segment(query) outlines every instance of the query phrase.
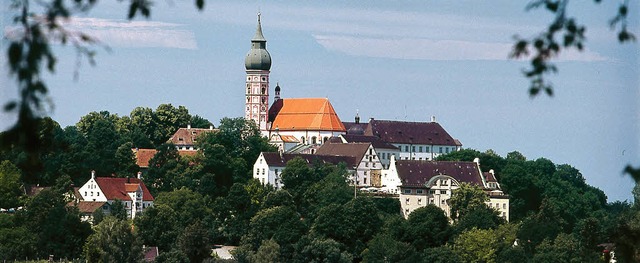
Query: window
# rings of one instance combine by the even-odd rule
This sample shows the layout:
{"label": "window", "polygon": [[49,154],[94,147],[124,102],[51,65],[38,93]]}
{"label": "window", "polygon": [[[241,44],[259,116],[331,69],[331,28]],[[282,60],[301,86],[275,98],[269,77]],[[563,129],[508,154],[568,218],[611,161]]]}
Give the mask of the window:
{"label": "window", "polygon": [[312,139],[312,144],[316,144],[317,142],[317,137],[313,136]]}
{"label": "window", "polygon": [[265,173],[265,169],[263,167],[262,169],[262,175],[266,174]]}
{"label": "window", "polygon": [[85,191],[84,195],[87,196],[87,192]]}
{"label": "window", "polygon": [[441,200],[441,204],[445,205],[443,204],[445,204],[445,200]]}
{"label": "window", "polygon": [[503,203],[503,209],[506,209],[506,203]]}
{"label": "window", "polygon": [[423,151],[423,147],[421,146],[419,146],[419,152],[422,152]]}
{"label": "window", "polygon": [[416,151],[415,146],[412,146],[412,152],[415,152]]}
{"label": "window", "polygon": [[408,152],[409,151],[409,147],[407,146],[405,146],[405,152]]}
{"label": "window", "polygon": [[423,190],[421,189],[417,189],[416,192],[418,194],[423,194]]}
{"label": "window", "polygon": [[100,192],[95,193],[98,195],[96,196],[100,196]]}
{"label": "window", "polygon": [[434,190],[429,190],[429,194],[434,194],[437,192]]}
{"label": "window", "polygon": [[428,154],[430,152],[430,148],[431,147],[427,146],[426,145],[425,150]]}
{"label": "window", "polygon": [[423,199],[419,198],[418,201],[418,205],[421,205],[422,204],[421,200]]}
{"label": "window", "polygon": [[95,195],[94,194],[93,190],[92,192],[91,190],[91,196]]}
{"label": "window", "polygon": [[447,194],[447,191],[445,190],[441,190],[440,193],[443,194]]}
{"label": "window", "polygon": [[362,173],[366,176],[367,175],[367,171],[365,171]]}
{"label": "window", "polygon": [[492,208],[493,207],[493,203],[489,203],[489,207]]}
{"label": "window", "polygon": [[370,147],[369,152],[370,156],[372,153],[373,148],[372,150]]}
{"label": "window", "polygon": [[406,198],[406,204],[409,205],[410,203],[410,199],[408,198]]}
{"label": "window", "polygon": [[502,212],[502,217],[505,218],[506,218],[506,212]]}
{"label": "window", "polygon": [[367,178],[365,178],[367,177],[363,178],[363,184],[365,184],[366,186],[367,182]]}
{"label": "window", "polygon": [[449,153],[449,147],[444,148],[446,149],[446,153]]}
{"label": "window", "polygon": [[443,151],[443,147],[439,147],[439,153],[442,153]]}
{"label": "window", "polygon": [[278,175],[279,170],[277,169],[275,169],[275,175]]}
{"label": "window", "polygon": [[405,189],[404,192],[406,194],[411,194],[411,189]]}

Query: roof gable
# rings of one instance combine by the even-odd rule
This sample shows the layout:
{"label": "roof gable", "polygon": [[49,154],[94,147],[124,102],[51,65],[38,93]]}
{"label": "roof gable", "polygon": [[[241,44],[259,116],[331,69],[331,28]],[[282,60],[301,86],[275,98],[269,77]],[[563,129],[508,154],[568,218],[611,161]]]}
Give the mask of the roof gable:
{"label": "roof gable", "polygon": [[180,128],[172,135],[168,141],[176,145],[194,145],[198,136],[201,134],[209,132],[217,132],[219,129],[208,128],[210,129],[198,128],[193,128],[187,127],[189,128]]}
{"label": "roof gable", "polygon": [[365,131],[365,135],[376,136],[389,143],[410,144],[440,145],[457,146],[461,144],[448,134],[440,124],[435,122],[409,122],[399,121],[377,120],[371,120]]}
{"label": "roof gable", "polygon": [[324,98],[298,98],[294,99],[282,99],[277,101],[270,110],[270,119],[273,119],[272,129],[278,129],[282,131],[303,131],[308,130],[335,131],[344,132],[345,128],[328,99]]}
{"label": "roof gable", "polygon": [[372,143],[324,143],[321,147],[317,149],[316,153],[319,154],[326,155],[349,156],[354,157],[359,163],[363,159],[368,150]]}
{"label": "roof gable", "polygon": [[434,177],[441,175],[451,176],[460,183],[468,183],[477,185],[484,187],[479,168],[477,163],[473,162],[445,161],[432,161],[410,160],[397,160],[396,163],[397,172],[403,186],[411,186],[418,187],[425,186],[426,183]]}
{"label": "roof gable", "polygon": [[107,200],[117,200],[132,201],[127,193],[133,188],[126,185],[133,185],[131,184],[139,185],[143,192],[143,201],[154,201],[154,197],[153,197],[144,183],[140,179],[136,178],[123,178],[101,177],[96,177],[95,180],[98,185],[102,191]]}

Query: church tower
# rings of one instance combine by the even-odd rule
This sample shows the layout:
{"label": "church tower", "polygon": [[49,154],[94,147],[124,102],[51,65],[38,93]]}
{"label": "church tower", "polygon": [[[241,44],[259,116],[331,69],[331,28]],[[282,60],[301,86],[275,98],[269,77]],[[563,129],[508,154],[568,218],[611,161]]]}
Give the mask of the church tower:
{"label": "church tower", "polygon": [[271,64],[271,58],[269,53],[266,49],[266,40],[263,35],[261,27],[260,14],[258,12],[258,21],[256,33],[251,42],[251,49],[247,54],[245,59],[246,77],[245,119],[250,119],[255,121],[260,131],[264,134],[268,133],[267,120],[269,105],[269,76]]}

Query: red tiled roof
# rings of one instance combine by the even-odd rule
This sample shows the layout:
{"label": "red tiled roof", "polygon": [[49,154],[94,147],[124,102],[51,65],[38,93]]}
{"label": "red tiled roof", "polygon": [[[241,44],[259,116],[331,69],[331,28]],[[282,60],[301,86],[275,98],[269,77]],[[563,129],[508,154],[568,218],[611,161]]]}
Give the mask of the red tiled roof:
{"label": "red tiled roof", "polygon": [[403,186],[423,186],[432,178],[439,175],[447,175],[452,177],[460,183],[468,183],[483,186],[482,180],[477,163],[471,162],[445,161],[433,161],[411,160],[397,160],[396,165],[399,177]]}
{"label": "red tiled roof", "polygon": [[149,191],[144,183],[140,179],[136,178],[123,178],[101,177],[96,177],[95,179],[105,196],[109,200],[124,200],[129,201],[131,200],[128,194],[127,195],[128,190],[126,185],[131,184],[139,184],[142,189],[143,193],[143,201],[153,201],[154,198]]}
{"label": "red tiled roof", "polygon": [[324,98],[297,98],[293,99],[280,99],[273,104],[269,111],[269,119],[273,122],[271,126],[273,130],[277,128],[282,131],[305,131],[309,130],[330,131],[336,131],[345,132],[345,128],[328,99]]}
{"label": "red tiled roof", "polygon": [[[136,159],[136,164],[141,168],[148,168],[150,160],[154,157],[158,150],[154,149],[141,149],[133,148],[132,151],[134,152]],[[178,154],[181,156],[194,156],[199,152],[196,150],[178,150]]]}
{"label": "red tiled roof", "polygon": [[147,262],[154,262],[157,257],[159,256],[159,252],[158,247],[147,247],[145,251],[144,252],[144,260]]}
{"label": "red tiled roof", "polygon": [[442,127],[439,123],[433,122],[408,122],[400,121],[378,120],[370,120],[368,125],[365,131],[365,135],[376,136],[389,143],[410,144],[440,145],[455,146],[461,145],[461,143],[450,136]]}
{"label": "red tiled roof", "polygon": [[133,148],[132,150],[134,153],[136,160],[136,164],[141,168],[148,168],[149,166],[149,162],[152,158],[157,153],[157,149],[143,149]]}
{"label": "red tiled roof", "polygon": [[317,149],[316,153],[322,155],[326,155],[349,156],[354,157],[359,163],[364,157],[371,144],[369,143],[324,143],[321,147]]}
{"label": "red tiled roof", "polygon": [[76,206],[81,213],[92,213],[103,206],[107,202],[90,202],[82,201],[75,204],[71,203],[68,205],[75,206]]}
{"label": "red tiled roof", "polygon": [[139,184],[133,184],[125,183],[125,191],[128,192],[136,192],[138,189],[139,188]]}
{"label": "red tiled roof", "polygon": [[195,145],[196,140],[199,135],[204,133],[211,132],[217,132],[219,129],[188,128],[179,128],[174,134],[168,141],[178,146],[185,145]]}
{"label": "red tiled roof", "polygon": [[350,168],[356,167],[358,163],[354,157],[346,156],[325,155],[311,154],[288,154],[286,153],[282,154],[275,152],[261,152],[269,166],[284,167],[286,166],[287,162],[297,157],[301,158],[307,162],[310,165],[318,161],[322,163],[328,163],[336,165],[342,162],[346,163],[347,167]]}

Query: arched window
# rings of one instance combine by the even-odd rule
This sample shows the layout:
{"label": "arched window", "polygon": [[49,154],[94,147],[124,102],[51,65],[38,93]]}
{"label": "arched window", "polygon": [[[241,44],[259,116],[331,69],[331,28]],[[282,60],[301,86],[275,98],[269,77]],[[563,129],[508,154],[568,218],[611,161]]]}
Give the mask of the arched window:
{"label": "arched window", "polygon": [[323,137],[323,143],[327,141],[328,139],[328,137]]}
{"label": "arched window", "polygon": [[301,138],[302,145],[303,144],[305,144],[305,139],[303,135]]}
{"label": "arched window", "polygon": [[317,144],[317,138],[318,137],[314,136],[310,139],[312,139],[312,143],[311,141],[312,144]]}

